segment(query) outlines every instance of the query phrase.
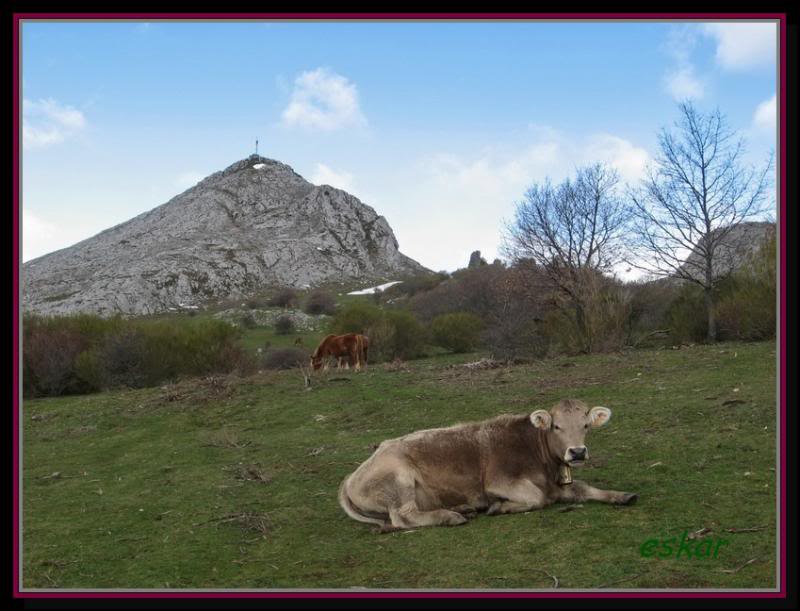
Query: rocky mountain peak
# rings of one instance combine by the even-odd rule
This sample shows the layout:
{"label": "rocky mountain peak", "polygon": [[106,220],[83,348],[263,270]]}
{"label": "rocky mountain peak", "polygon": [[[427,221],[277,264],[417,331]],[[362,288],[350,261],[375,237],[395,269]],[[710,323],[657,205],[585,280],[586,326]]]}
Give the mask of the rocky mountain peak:
{"label": "rocky mountain peak", "polygon": [[162,205],[73,246],[30,261],[23,266],[23,310],[51,315],[78,312],[136,314],[156,313],[177,307],[196,306],[212,299],[244,297],[269,286],[290,286],[301,288],[332,281],[383,281],[428,270],[399,252],[397,241],[385,218],[351,194],[327,185],[315,186],[282,162],[253,154],[209,176]]}

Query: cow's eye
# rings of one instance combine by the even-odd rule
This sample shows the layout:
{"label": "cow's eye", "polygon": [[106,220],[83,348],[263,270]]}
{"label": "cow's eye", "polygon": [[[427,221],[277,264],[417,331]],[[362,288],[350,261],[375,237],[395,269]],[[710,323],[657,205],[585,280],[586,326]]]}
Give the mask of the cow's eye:
{"label": "cow's eye", "polygon": [[554,429],[557,430],[561,430],[561,427],[557,426],[559,425],[554,425]]}

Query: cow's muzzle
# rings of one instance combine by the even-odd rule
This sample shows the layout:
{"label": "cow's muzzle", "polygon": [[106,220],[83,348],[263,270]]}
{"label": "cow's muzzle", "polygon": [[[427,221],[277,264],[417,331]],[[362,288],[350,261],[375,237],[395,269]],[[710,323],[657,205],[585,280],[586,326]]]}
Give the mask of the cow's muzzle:
{"label": "cow's muzzle", "polygon": [[574,447],[568,448],[565,458],[565,462],[569,464],[578,464],[584,462],[588,457],[588,450],[584,445],[579,447]]}

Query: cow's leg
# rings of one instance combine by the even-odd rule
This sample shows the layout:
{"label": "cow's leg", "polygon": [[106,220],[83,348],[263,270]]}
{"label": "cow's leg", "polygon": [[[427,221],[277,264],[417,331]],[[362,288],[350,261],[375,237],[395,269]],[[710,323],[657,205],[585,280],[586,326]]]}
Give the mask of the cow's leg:
{"label": "cow's leg", "polygon": [[389,513],[390,519],[393,526],[401,528],[414,528],[428,526],[455,526],[466,523],[468,519],[458,512],[445,509],[432,510],[428,511],[420,511],[415,501],[411,501],[396,508],[390,508]]}
{"label": "cow's leg", "polygon": [[625,505],[634,504],[638,498],[638,494],[612,490],[602,490],[594,487],[581,480],[574,480],[571,485],[562,486],[559,500],[563,502],[582,502],[591,500],[605,503]]}
{"label": "cow's leg", "polygon": [[467,504],[463,504],[455,507],[450,507],[451,510],[460,514],[469,519],[473,518],[477,516],[477,509],[472,505]]}
{"label": "cow's leg", "polygon": [[398,478],[397,485],[397,501],[389,509],[389,515],[392,526],[399,528],[414,528],[428,526],[453,526],[465,523],[467,519],[459,513],[445,509],[440,509],[425,511],[421,511],[417,505],[415,489],[415,483],[413,478]]}
{"label": "cow's leg", "polygon": [[525,512],[541,508],[547,504],[547,500],[542,490],[530,481],[526,479],[507,485],[487,489],[488,495],[500,498],[490,504],[486,513],[490,515]]}

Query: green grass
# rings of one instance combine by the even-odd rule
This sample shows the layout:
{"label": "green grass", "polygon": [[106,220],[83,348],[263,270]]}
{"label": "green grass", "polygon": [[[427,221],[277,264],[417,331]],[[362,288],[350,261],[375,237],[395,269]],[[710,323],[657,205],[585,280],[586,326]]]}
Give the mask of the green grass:
{"label": "green grass", "polygon": [[[553,359],[532,364],[474,372],[452,366],[480,355],[442,356],[408,363],[405,368],[376,365],[361,374],[335,372],[317,378],[308,393],[298,372],[266,372],[245,380],[190,380],[161,388],[24,401],[23,583],[25,588],[550,588],[554,574],[562,588],[772,588],[776,580],[775,549],[775,343],[768,342]],[[575,476],[601,487],[639,492],[639,504],[627,508],[589,503],[565,513],[561,504],[526,514],[478,518],[458,528],[431,528],[381,535],[345,516],[335,500],[339,481],[371,454],[373,444],[414,430],[546,407],[567,396],[612,408],[611,423],[586,438],[593,459]],[[705,528],[729,541],[717,559],[642,558],[639,547],[648,539],[676,536]],[[723,529],[765,526],[764,530],[734,534]]]}
{"label": "green grass", "polygon": [[243,329],[243,335],[239,343],[249,350],[255,351],[259,348],[263,348],[268,342],[270,348],[290,347],[295,345],[296,338],[300,337],[302,341],[302,346],[310,352],[314,349],[321,340],[327,333],[321,332],[315,332],[295,331],[289,334],[281,335],[276,333],[272,327],[265,326],[262,326],[251,329]]}

